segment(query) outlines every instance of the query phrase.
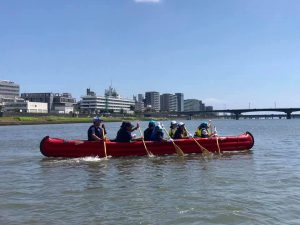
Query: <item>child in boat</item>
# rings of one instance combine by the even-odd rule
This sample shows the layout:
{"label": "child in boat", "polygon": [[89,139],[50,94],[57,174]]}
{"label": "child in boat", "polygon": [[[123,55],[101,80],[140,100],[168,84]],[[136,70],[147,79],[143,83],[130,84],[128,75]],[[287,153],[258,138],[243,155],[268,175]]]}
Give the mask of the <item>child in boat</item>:
{"label": "child in boat", "polygon": [[155,127],[151,136],[151,141],[166,141],[168,140],[164,139],[164,135],[162,126],[159,124],[156,126]]}
{"label": "child in boat", "polygon": [[117,134],[117,136],[115,140],[117,142],[128,142],[142,140],[142,138],[133,138],[132,134],[131,133],[139,128],[139,124],[137,122],[137,126],[135,128],[131,123],[131,122],[124,121],[121,126]]}
{"label": "child in boat", "polygon": [[183,122],[179,122],[178,125],[177,129],[174,135],[174,138],[172,139],[182,139],[187,138],[189,137],[185,128],[185,124]]}
{"label": "child in boat", "polygon": [[148,127],[144,132],[144,139],[145,141],[149,141],[151,140],[151,136],[155,127],[155,121],[151,120],[148,125]]}
{"label": "child in boat", "polygon": [[212,125],[209,126],[209,124],[205,122],[204,122],[200,124],[196,131],[194,135],[194,137],[198,137],[205,138],[211,137],[216,135],[216,133],[209,127],[211,126],[212,128]]}
{"label": "child in boat", "polygon": [[[88,141],[100,141],[106,138],[105,136],[106,134],[106,130],[104,124],[101,125],[103,126],[100,126],[103,119],[97,116],[93,118],[93,125],[90,126],[88,130]],[[104,136],[103,138],[103,134],[104,132]]]}
{"label": "child in boat", "polygon": [[172,138],[174,138],[175,133],[177,129],[177,122],[175,121],[171,121],[170,129],[169,132],[169,136]]}

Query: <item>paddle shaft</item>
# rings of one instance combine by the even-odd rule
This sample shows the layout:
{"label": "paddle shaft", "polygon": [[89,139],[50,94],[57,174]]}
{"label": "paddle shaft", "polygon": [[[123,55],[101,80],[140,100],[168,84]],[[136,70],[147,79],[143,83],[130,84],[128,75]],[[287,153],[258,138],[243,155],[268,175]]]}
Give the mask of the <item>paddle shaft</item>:
{"label": "paddle shaft", "polygon": [[220,155],[221,154],[221,150],[219,145],[218,136],[216,136],[216,140],[218,149],[218,154]]}
{"label": "paddle shaft", "polygon": [[[204,147],[192,136],[192,138],[201,149],[201,150],[207,154],[212,154]],[[184,127],[187,133],[190,134],[186,127]]]}
{"label": "paddle shaft", "polygon": [[175,143],[170,136],[164,126],[163,128],[167,135],[169,137],[173,144],[175,149],[178,156],[184,156],[184,154],[180,147],[177,145]]}
{"label": "paddle shaft", "polygon": [[148,150],[145,142],[144,137],[140,128],[139,126],[138,130],[139,128],[140,136],[141,134],[143,144],[147,153],[149,157],[153,156],[153,154]]}
{"label": "paddle shaft", "polygon": [[102,128],[102,134],[104,149],[105,156],[107,159],[107,155],[106,146],[105,135],[103,127]]}

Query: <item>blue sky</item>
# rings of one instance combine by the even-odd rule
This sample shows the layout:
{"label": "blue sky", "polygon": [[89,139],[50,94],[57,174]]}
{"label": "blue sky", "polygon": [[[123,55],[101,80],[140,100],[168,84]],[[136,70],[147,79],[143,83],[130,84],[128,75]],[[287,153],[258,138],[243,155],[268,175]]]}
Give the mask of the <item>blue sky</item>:
{"label": "blue sky", "polygon": [[252,108],[274,107],[275,103],[277,107],[300,107],[300,28],[300,1],[296,0],[169,0],[53,0],[49,1],[31,0],[1,0],[0,5],[0,79],[11,80],[19,84],[22,92],[71,92],[77,99],[85,93],[87,87],[102,95],[111,82],[122,96],[130,97],[134,94],[155,90],[164,93],[184,92],[186,98],[197,98],[218,109],[229,108],[248,108],[250,102]]}

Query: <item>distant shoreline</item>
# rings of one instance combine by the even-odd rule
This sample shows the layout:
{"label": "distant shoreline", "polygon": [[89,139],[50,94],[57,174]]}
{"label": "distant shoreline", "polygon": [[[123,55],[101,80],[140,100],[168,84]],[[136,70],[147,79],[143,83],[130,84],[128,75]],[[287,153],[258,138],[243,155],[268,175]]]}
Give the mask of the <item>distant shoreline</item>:
{"label": "distant shoreline", "polygon": [[35,125],[52,124],[67,124],[84,123],[89,123],[87,122],[83,122],[67,121],[38,121],[34,122],[20,121],[12,121],[6,122],[0,121],[0,126],[4,126],[21,125]]}
{"label": "distant shoreline", "polygon": [[[27,117],[21,116],[19,117],[0,117],[0,126],[24,125],[32,125],[53,124],[57,124],[88,123],[92,123],[92,117],[81,118],[71,117],[56,116],[34,117]],[[103,121],[106,122],[121,122],[126,120],[127,121],[148,121],[152,119],[153,118],[135,117],[103,117]],[[155,120],[167,120],[167,118],[155,118]]]}

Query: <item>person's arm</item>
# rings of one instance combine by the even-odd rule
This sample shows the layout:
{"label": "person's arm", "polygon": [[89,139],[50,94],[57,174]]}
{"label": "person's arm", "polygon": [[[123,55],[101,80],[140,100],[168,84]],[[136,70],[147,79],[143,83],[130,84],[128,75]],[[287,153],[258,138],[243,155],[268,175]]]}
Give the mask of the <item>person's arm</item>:
{"label": "person's arm", "polygon": [[160,141],[163,142],[168,142],[168,140],[163,137],[163,132],[159,137]]}
{"label": "person's arm", "polygon": [[95,127],[94,127],[90,130],[92,131],[91,136],[94,142],[95,141],[101,141],[102,139],[97,136],[96,133]]}
{"label": "person's arm", "polygon": [[94,134],[91,135],[93,140],[95,141],[99,141],[103,140]]}
{"label": "person's arm", "polygon": [[143,137],[140,137],[136,138],[132,138],[131,141],[142,141],[143,139]]}
{"label": "person's arm", "polygon": [[135,130],[139,129],[140,125],[139,127],[139,123],[137,123],[136,127],[133,128],[131,132],[135,131]]}

